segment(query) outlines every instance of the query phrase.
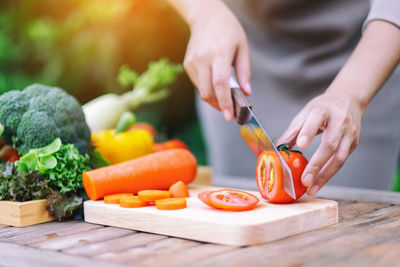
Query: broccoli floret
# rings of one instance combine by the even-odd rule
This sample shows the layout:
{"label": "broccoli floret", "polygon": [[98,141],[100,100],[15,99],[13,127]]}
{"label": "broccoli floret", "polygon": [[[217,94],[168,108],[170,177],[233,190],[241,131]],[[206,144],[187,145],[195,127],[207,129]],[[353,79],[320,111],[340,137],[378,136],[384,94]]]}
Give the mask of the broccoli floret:
{"label": "broccoli floret", "polygon": [[21,155],[27,153],[29,149],[42,147],[48,144],[58,137],[66,144],[70,143],[75,145],[82,154],[86,153],[86,149],[90,138],[90,131],[86,123],[84,114],[80,105],[75,98],[59,88],[46,86],[39,84],[35,84],[26,88],[22,91],[10,91],[0,96],[0,122],[4,127],[4,131],[1,138],[4,142],[19,149]]}

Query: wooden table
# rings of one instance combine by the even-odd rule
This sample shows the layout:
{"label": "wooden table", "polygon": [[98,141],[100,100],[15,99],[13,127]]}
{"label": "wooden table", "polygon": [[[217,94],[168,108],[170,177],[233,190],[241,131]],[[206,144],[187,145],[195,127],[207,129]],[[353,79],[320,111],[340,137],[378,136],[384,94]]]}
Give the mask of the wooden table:
{"label": "wooden table", "polygon": [[0,225],[0,267],[17,266],[97,266],[226,266],[291,265],[301,266],[306,265],[319,265],[400,266],[400,194],[378,191],[331,187],[326,187],[319,196],[339,200],[339,224],[266,244],[247,247],[234,247],[210,244],[129,230],[90,224],[80,221],[54,222],[23,228],[8,227]]}

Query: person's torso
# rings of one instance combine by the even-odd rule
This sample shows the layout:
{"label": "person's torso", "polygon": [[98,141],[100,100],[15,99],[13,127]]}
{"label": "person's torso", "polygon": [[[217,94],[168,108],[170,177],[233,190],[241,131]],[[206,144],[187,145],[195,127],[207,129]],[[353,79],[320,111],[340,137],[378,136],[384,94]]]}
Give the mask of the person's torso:
{"label": "person's torso", "polygon": [[368,13],[369,7],[369,0],[224,0],[227,4],[238,17],[242,24],[249,40],[253,62],[256,61],[255,67],[260,67],[264,69],[266,74],[279,81],[291,84],[295,82],[300,86],[310,84],[320,83],[332,79],[340,69],[361,37],[362,25]]}

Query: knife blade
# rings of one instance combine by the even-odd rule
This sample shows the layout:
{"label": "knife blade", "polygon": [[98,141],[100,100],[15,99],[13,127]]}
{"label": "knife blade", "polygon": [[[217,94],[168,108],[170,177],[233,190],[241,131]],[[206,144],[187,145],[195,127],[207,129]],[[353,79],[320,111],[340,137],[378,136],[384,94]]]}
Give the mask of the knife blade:
{"label": "knife blade", "polygon": [[273,153],[276,153],[281,162],[283,179],[283,188],[288,195],[295,199],[296,199],[292,175],[290,168],[282,157],[266,132],[257,119],[252,109],[252,106],[245,95],[243,93],[235,79],[231,76],[230,81],[230,85],[232,93],[232,98],[234,105],[235,118],[237,122],[241,127],[240,134],[244,140],[257,157],[264,151],[269,151]]}

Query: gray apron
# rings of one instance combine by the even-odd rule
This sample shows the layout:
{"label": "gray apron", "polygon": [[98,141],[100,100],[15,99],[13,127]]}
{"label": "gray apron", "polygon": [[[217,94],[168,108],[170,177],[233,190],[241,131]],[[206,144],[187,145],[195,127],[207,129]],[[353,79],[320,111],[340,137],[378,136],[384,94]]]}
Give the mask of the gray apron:
{"label": "gray apron", "polygon": [[[314,97],[325,90],[348,58],[361,36],[362,25],[368,13],[370,3],[366,0],[271,0],[265,1],[233,0],[226,2],[241,21],[249,41],[251,57],[253,95],[250,99],[261,122],[271,136],[276,139],[282,134],[296,114]],[[375,189],[390,190],[392,185],[397,156],[400,146],[400,70],[397,70],[369,105],[363,118],[359,145],[346,162],[343,168],[330,180],[329,184]],[[233,186],[239,184],[235,179],[248,178],[248,187],[255,187],[255,169],[257,159],[239,135],[239,126],[234,122],[226,122],[221,113],[215,110],[206,103],[198,99],[197,106],[206,139],[210,162],[214,172],[214,184]],[[321,140],[317,137],[304,153],[309,160]],[[233,177],[228,180],[223,177]]]}

